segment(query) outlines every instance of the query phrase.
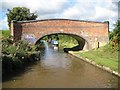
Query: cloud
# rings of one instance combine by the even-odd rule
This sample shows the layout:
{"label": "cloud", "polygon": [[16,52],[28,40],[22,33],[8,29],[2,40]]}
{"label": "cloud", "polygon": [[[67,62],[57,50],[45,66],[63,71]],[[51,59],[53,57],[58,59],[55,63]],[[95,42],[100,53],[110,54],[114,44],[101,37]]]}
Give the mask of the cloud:
{"label": "cloud", "polygon": [[[32,5],[32,7],[30,6],[30,4],[28,4],[29,9],[31,7],[31,9],[32,11],[37,11],[38,13],[42,15],[44,14],[52,14],[52,13],[58,13],[58,12],[61,12],[64,9],[64,7],[67,2],[67,0],[61,0],[61,1],[58,1],[58,0],[48,0],[48,2],[44,0],[42,0],[39,2],[39,0],[38,0],[38,3],[36,2],[34,3],[35,5]],[[48,2],[50,2],[48,3]],[[31,4],[32,4],[32,3]]]}
{"label": "cloud", "polygon": [[15,0],[17,1],[11,0],[4,0],[2,3],[3,9],[7,10],[8,9],[12,9],[13,7],[20,6],[24,6],[28,8],[33,12],[37,12],[39,14],[43,15],[44,14],[48,14],[55,13],[59,12],[64,9],[64,7],[67,2],[67,0],[33,0],[35,1],[31,0]]}
{"label": "cloud", "polygon": [[104,2],[100,1],[102,2],[87,2],[83,1],[85,2],[77,2],[75,6],[74,4],[74,6],[69,8],[64,11],[61,15],[62,16],[69,18],[73,18],[82,19],[80,18],[87,19],[91,19],[89,20],[94,19],[95,20],[100,17],[102,18],[110,16],[112,17],[116,17],[117,15],[116,11],[114,10],[117,10],[116,7],[112,7],[115,5],[111,3],[113,2],[102,3]]}
{"label": "cloud", "polygon": [[53,18],[54,15],[61,12],[65,9],[64,7],[66,6],[67,2],[67,0],[33,0],[35,1],[31,0],[15,0],[17,1],[13,0],[5,0],[3,1],[2,2],[2,13],[4,13],[3,17],[4,15],[4,17],[2,21],[0,22],[3,27],[2,26],[2,30],[4,27],[4,29],[8,29],[8,26],[6,25],[7,23],[7,19],[5,15],[7,12],[8,14],[7,9],[12,9],[14,7],[26,7],[30,9],[30,11],[38,14],[38,19]]}
{"label": "cloud", "polygon": [[60,15],[63,17],[68,18],[81,19],[86,19],[91,17],[92,15],[93,17],[94,12],[94,8],[92,8],[91,4],[87,3],[84,4],[81,2],[77,3],[75,3],[77,4],[72,7],[67,8],[69,9],[64,10],[64,12]]}
{"label": "cloud", "polygon": [[104,1],[106,0],[98,0],[94,1],[88,0],[77,0],[77,2],[74,6],[67,8],[69,9],[64,10],[64,11],[59,17],[65,18],[76,19],[82,20],[95,21],[102,21],[100,22],[106,21],[110,21],[110,28],[113,28],[113,24],[115,23],[118,18],[118,8],[117,4],[113,3],[112,0]]}
{"label": "cloud", "polygon": [[0,20],[0,30],[8,30],[9,29],[8,26],[7,17],[6,17],[2,20]]}
{"label": "cloud", "polygon": [[[3,14],[7,12],[7,9],[12,9],[13,7],[20,6],[24,6],[28,8],[33,12],[38,14],[38,19],[42,19],[59,18],[76,19],[82,20],[97,21],[110,21],[110,27],[113,27],[113,25],[116,21],[118,17],[118,10],[117,3],[115,3],[119,1],[120,0],[4,0],[2,3]],[[5,24],[6,21],[4,21]],[[3,19],[5,20],[7,19]]]}

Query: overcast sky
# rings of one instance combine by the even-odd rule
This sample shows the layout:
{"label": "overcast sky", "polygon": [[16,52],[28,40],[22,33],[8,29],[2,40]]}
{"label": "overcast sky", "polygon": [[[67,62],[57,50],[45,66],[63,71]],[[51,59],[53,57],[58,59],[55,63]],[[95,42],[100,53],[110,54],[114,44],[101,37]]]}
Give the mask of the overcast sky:
{"label": "overcast sky", "polygon": [[0,30],[4,30],[8,29],[7,16],[6,18],[7,9],[12,9],[14,7],[21,7],[23,6],[29,8],[33,13],[37,13],[38,17],[37,19],[52,19],[56,18],[63,19],[75,19],[79,20],[96,21],[101,21],[99,22],[109,21],[110,23],[110,30],[114,29],[113,24],[115,24],[118,18],[118,6],[117,2],[120,0],[2,0],[0,3],[2,7],[0,7],[0,15],[2,12],[2,15],[0,17]]}

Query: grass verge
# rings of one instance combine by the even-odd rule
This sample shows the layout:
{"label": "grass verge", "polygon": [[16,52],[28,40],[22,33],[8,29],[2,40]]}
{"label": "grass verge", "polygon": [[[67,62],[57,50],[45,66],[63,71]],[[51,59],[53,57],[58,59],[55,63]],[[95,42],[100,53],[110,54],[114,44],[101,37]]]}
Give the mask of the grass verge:
{"label": "grass verge", "polygon": [[2,36],[5,37],[5,38],[10,36],[10,30],[2,30]]}
{"label": "grass verge", "polygon": [[99,65],[105,66],[108,67],[113,70],[118,72],[118,53],[117,49],[114,49],[110,46],[112,45],[107,44],[109,45],[107,45],[103,47],[101,47],[98,49],[91,50],[87,52],[74,52],[74,54],[78,54],[77,55],[82,57],[87,58],[94,61]]}

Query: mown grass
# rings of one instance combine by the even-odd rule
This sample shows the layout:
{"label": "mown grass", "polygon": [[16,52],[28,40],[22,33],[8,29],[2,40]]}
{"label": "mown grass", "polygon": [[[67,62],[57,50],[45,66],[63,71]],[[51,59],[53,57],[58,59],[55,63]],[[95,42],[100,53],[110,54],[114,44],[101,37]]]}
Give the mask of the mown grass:
{"label": "mown grass", "polygon": [[79,54],[78,55],[83,57],[86,58],[90,59],[96,62],[97,64],[105,66],[110,68],[115,71],[118,71],[118,53],[117,49],[113,49],[109,43],[108,45],[107,45],[103,47],[101,47],[98,49],[91,50],[87,52],[75,52],[75,54]]}
{"label": "mown grass", "polygon": [[2,37],[6,38],[10,36],[10,30],[0,30],[0,32],[2,35]]}

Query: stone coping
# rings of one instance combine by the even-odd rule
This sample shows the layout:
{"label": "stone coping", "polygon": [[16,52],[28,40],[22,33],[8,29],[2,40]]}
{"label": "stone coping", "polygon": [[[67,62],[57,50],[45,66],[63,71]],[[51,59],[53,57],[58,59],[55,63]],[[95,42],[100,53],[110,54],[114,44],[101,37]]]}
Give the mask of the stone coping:
{"label": "stone coping", "polygon": [[47,19],[35,20],[31,20],[21,21],[17,21],[13,20],[12,22],[23,23],[24,22],[28,23],[26,22],[40,22],[38,21],[42,22],[40,21],[46,21],[59,20],[63,20],[74,21],[83,22],[87,22],[100,23],[109,23],[107,22],[94,21],[90,21],[84,20],[70,19],[66,19],[60,18],[62,19],[58,18],[54,18],[56,19]]}

